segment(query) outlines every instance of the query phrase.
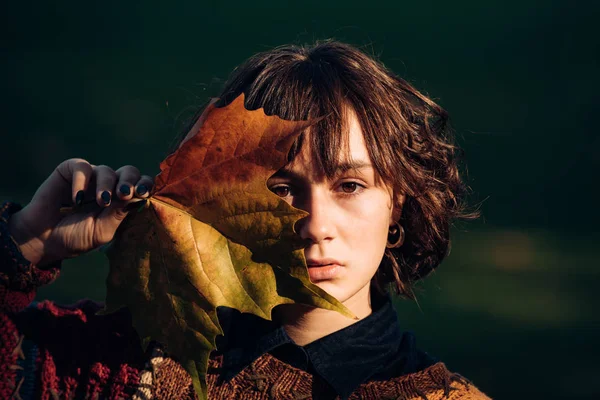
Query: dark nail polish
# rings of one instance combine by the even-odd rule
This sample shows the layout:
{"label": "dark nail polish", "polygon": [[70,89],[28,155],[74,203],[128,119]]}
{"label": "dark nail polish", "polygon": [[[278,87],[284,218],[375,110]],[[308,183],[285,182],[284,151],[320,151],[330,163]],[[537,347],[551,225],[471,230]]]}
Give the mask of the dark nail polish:
{"label": "dark nail polish", "polygon": [[137,191],[138,195],[142,195],[146,194],[148,190],[146,186],[144,185],[140,185],[137,187]]}
{"label": "dark nail polish", "polygon": [[105,205],[109,205],[111,201],[111,194],[107,191],[103,191],[101,195],[101,198]]}
{"label": "dark nail polish", "polygon": [[123,195],[127,196],[131,193],[130,188],[128,185],[123,185],[120,187],[120,191]]}
{"label": "dark nail polish", "polygon": [[75,203],[77,206],[81,205],[84,199],[84,192],[85,191],[81,190],[76,193]]}

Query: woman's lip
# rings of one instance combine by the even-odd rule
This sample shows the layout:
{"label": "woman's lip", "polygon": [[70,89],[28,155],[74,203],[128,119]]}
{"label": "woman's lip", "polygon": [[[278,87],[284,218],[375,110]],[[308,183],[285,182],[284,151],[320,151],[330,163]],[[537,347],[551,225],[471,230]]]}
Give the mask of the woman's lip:
{"label": "woman's lip", "polygon": [[320,281],[332,279],[338,275],[342,271],[342,266],[338,264],[328,264],[326,265],[308,265],[308,272],[310,279],[313,283]]}
{"label": "woman's lip", "polygon": [[308,258],[307,257],[306,262],[308,266],[323,266],[331,264],[333,264],[344,265],[337,260],[332,258]]}

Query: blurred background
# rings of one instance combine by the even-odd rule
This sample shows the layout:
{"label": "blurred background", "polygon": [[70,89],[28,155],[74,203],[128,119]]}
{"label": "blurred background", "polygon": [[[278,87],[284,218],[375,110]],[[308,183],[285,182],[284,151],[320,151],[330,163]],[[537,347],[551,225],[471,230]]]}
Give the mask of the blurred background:
{"label": "blurred background", "polygon": [[[114,168],[131,163],[152,176],[190,112],[216,94],[232,69],[250,55],[285,43],[310,43],[318,39],[334,38],[355,44],[438,101],[450,114],[460,143],[466,152],[467,178],[484,215],[479,221],[455,227],[452,254],[433,275],[418,285],[418,303],[398,300],[398,311],[403,328],[416,332],[419,345],[497,399],[600,399],[600,347],[596,344],[600,331],[600,299],[594,295],[600,286],[600,268],[596,254],[600,244],[597,177],[600,166],[600,136],[597,132],[600,51],[597,28],[600,2],[511,0],[398,2],[394,1],[305,1],[292,5],[281,2],[256,0],[245,2],[190,1],[185,3],[140,1],[107,2],[7,1],[2,5],[0,81],[3,98],[1,113],[0,199],[27,203],[36,188],[64,158],[79,157]],[[64,263],[64,273],[55,284],[40,291],[37,298],[71,302],[83,297],[103,300],[108,267],[103,255],[96,252]]]}

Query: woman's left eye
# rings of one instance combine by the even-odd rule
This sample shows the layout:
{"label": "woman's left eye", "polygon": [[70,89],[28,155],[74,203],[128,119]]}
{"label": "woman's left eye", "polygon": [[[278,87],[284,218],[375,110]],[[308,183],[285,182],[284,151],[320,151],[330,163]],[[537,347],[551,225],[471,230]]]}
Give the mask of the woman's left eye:
{"label": "woman's left eye", "polygon": [[344,193],[349,193],[347,194],[354,193],[359,189],[359,187],[358,183],[354,182],[345,182],[341,184],[341,188]]}

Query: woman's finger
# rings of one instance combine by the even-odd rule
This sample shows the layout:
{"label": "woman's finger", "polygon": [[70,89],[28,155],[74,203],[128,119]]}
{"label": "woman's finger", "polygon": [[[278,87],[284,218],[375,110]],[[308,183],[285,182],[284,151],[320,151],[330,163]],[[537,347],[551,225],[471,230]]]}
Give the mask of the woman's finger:
{"label": "woman's finger", "polygon": [[108,207],[112,200],[113,191],[115,187],[117,180],[117,175],[115,171],[111,168],[105,165],[101,165],[94,168],[94,172],[96,180],[96,202],[102,207]]}
{"label": "woman's finger", "polygon": [[71,159],[69,164],[72,171],[72,200],[75,205],[80,205],[84,199],[84,194],[90,183],[93,172],[93,168],[86,160],[80,159]]}
{"label": "woman's finger", "polygon": [[134,188],[137,183],[140,179],[141,175],[140,171],[136,167],[129,165],[119,168],[116,172],[118,178],[118,182],[115,189],[118,196],[120,200],[126,201],[130,200],[133,196]]}
{"label": "woman's finger", "polygon": [[[58,165],[56,169],[57,177],[70,186],[71,190],[71,201],[75,204],[81,203],[83,200],[83,192],[88,188],[93,172],[93,168],[86,160],[79,158],[73,158],[65,161]],[[50,190],[56,186],[52,184],[48,186]],[[47,185],[43,185],[44,189]]]}
{"label": "woman's finger", "polygon": [[151,191],[153,187],[153,178],[147,175],[142,175],[139,181],[136,183],[135,188],[135,193],[137,197],[142,198],[146,198],[149,196]]}
{"label": "woman's finger", "polygon": [[95,231],[94,236],[97,241],[96,245],[102,245],[112,240],[117,229],[129,212],[124,209],[122,201],[115,199],[113,203],[109,206],[104,208],[96,217],[95,224]]}

